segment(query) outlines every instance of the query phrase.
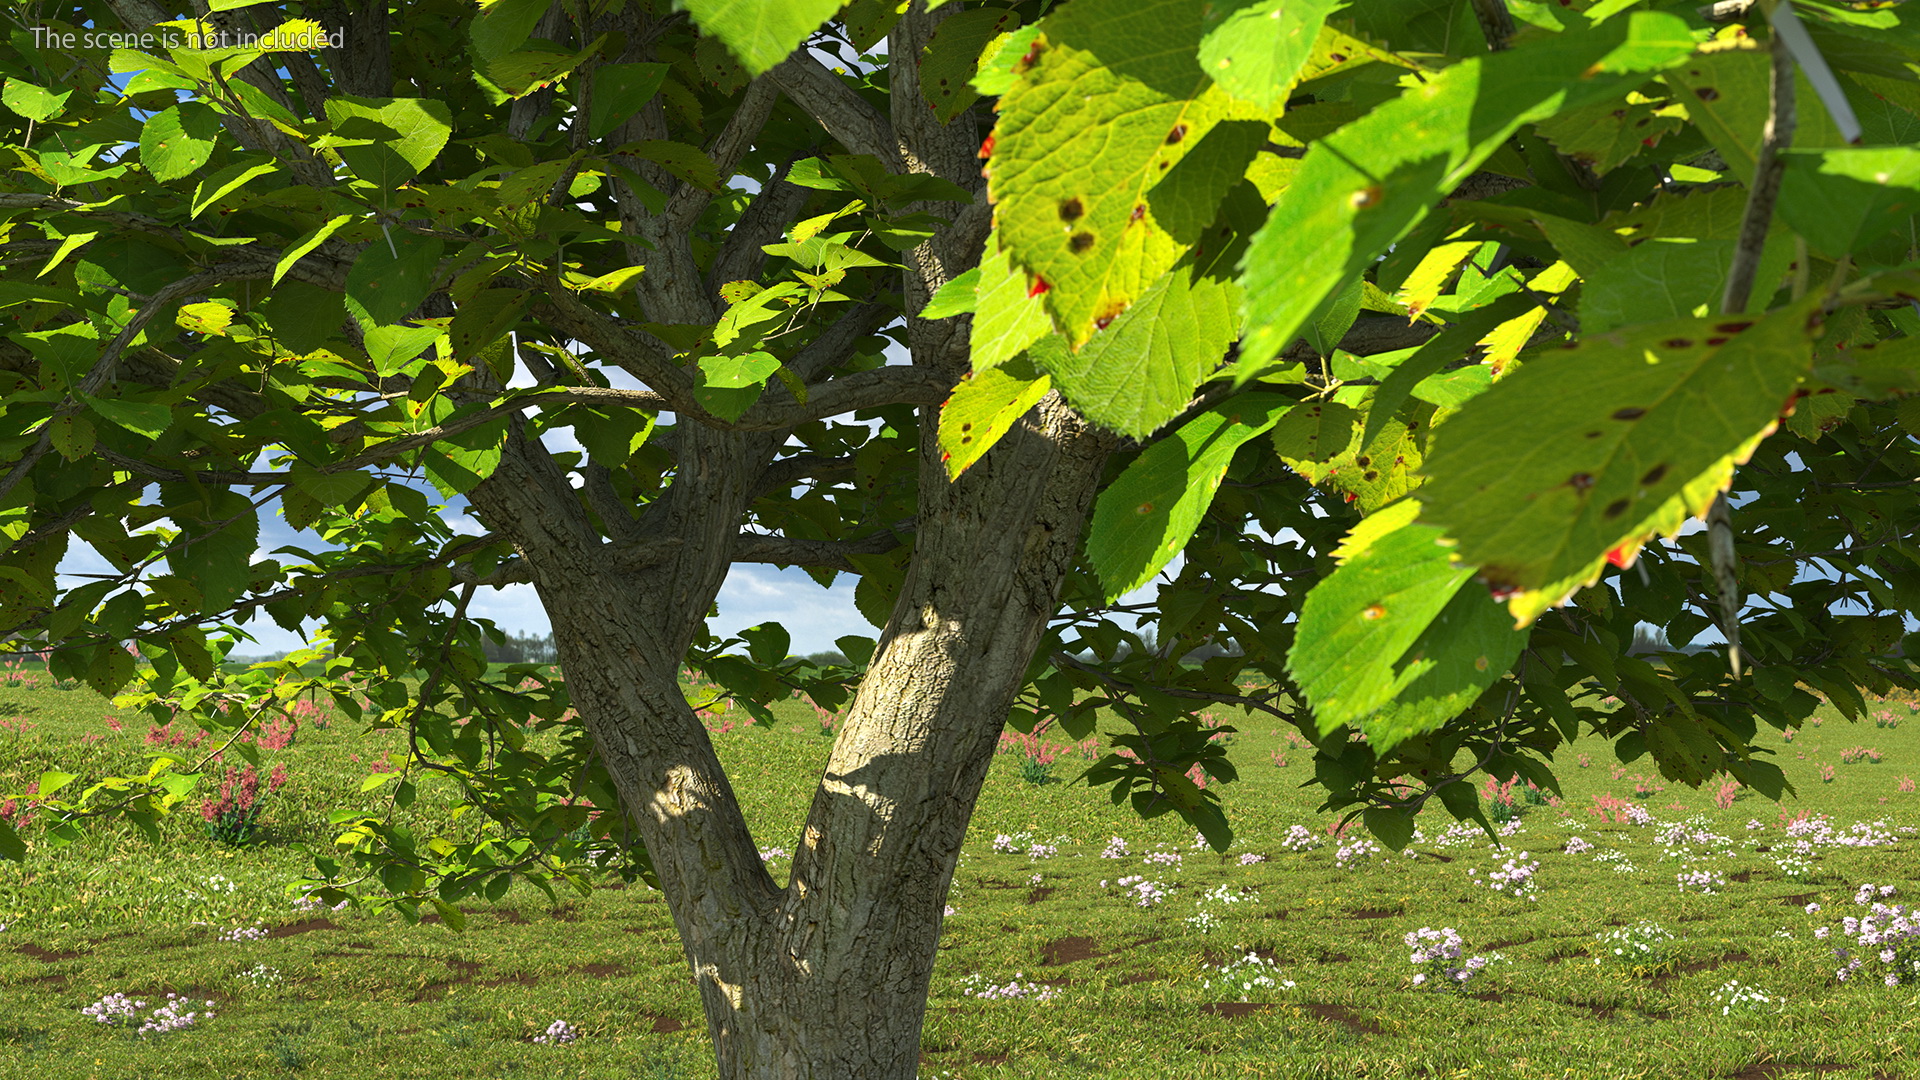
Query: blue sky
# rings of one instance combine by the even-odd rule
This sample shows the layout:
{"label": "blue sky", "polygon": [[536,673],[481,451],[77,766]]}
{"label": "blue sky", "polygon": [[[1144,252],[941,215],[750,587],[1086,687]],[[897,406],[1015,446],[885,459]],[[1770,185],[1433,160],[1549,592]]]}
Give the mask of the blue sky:
{"label": "blue sky", "polygon": [[[709,623],[713,631],[724,636],[763,622],[780,621],[791,632],[795,653],[802,654],[834,648],[834,639],[850,634],[873,637],[876,631],[858,612],[853,602],[855,579],[842,575],[831,588],[823,588],[801,569],[754,564],[735,566],[717,598],[718,616]],[[468,610],[510,632],[545,634],[552,627],[532,585],[521,584],[477,591]],[[296,531],[283,520],[277,499],[263,507],[256,560],[268,558],[275,549],[290,545],[314,551],[325,546],[314,533]],[[257,640],[239,642],[235,655],[280,655],[308,643],[261,614],[242,627]],[[59,568],[63,590],[82,582],[71,575],[113,573],[111,564],[76,536]],[[469,512],[464,499],[455,499],[444,513],[455,532],[477,535],[485,531]],[[549,432],[542,441],[556,452],[582,449],[568,429]],[[639,384],[621,369],[602,368],[616,387],[636,388]],[[423,481],[413,484],[437,505],[443,498]],[[532,379],[521,367],[510,386],[532,385]],[[308,634],[319,628],[316,621],[305,624]],[[271,467],[263,460],[254,467],[264,471]]]}

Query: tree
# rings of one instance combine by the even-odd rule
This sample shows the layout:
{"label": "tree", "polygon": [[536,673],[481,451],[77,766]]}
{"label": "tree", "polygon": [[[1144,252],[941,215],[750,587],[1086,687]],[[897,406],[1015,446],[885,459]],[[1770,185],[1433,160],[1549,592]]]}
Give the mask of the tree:
{"label": "tree", "polygon": [[[1692,786],[1723,772],[1775,798],[1785,780],[1750,744],[1758,723],[1795,724],[1823,695],[1856,717],[1862,692],[1916,684],[1891,651],[1916,606],[1914,217],[1920,42],[1901,10],[1759,4],[1258,0],[1028,0],[992,5],[687,0],[688,15],[639,0],[229,4],[198,19],[144,0],[68,0],[12,31],[4,92],[12,188],[0,196],[0,301],[14,321],[0,354],[0,630],[50,648],[53,672],[225,733],[314,688],[414,737],[394,805],[404,812],[419,776],[461,784],[488,824],[464,835],[417,836],[400,817],[347,821],[343,859],[317,861],[324,894],[459,917],[460,898],[621,868],[663,890],[700,987],[723,1076],[912,1076],[945,890],[999,730],[1050,721],[1080,738],[1104,709],[1122,725],[1084,779],[1148,816],[1178,812],[1221,848],[1231,840],[1217,791],[1234,771],[1194,713],[1226,703],[1294,725],[1311,740],[1326,800],[1398,848],[1429,797],[1481,824],[1473,774],[1553,783],[1553,750],[1588,729]],[[756,719],[786,693],[847,710],[784,885],[770,878],[678,675],[690,663]],[[851,575],[878,639],[840,638],[847,666],[798,659],[777,624],[717,641],[705,619],[730,566],[745,561]],[[198,762],[162,757],[146,777],[41,779],[52,844],[109,812],[148,825],[187,797]],[[497,630],[466,615],[478,588],[529,581],[550,615],[564,682],[483,664]],[[216,664],[261,614],[290,629],[320,619],[329,647],[226,676]],[[271,505],[321,542],[254,563],[259,513]],[[1728,652],[1628,657],[1642,622],[1682,649],[1717,624]],[[116,574],[75,584],[55,572],[75,539],[112,561]],[[490,530],[456,536],[415,476]],[[536,751],[527,730],[562,732],[559,752]],[[0,824],[0,855],[26,857],[23,839]],[[1223,648],[1195,668],[1178,661],[1205,641]],[[569,429],[583,453],[541,441]]]}

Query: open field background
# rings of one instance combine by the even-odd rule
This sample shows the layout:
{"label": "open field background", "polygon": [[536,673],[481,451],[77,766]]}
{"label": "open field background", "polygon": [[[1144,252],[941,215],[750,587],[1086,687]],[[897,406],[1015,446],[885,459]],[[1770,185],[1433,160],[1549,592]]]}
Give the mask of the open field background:
{"label": "open field background", "polygon": [[[1368,853],[1334,837],[1310,790],[1311,753],[1262,719],[1225,715],[1243,779],[1223,792],[1238,839],[1225,856],[1207,851],[1172,817],[1145,823],[1080,785],[1042,782],[1020,748],[997,756],[956,880],[924,1038],[923,1077],[1920,1077],[1920,978],[1889,986],[1876,953],[1847,981],[1834,977],[1859,885],[1894,886],[1884,904],[1920,903],[1919,719],[1907,703],[1881,702],[1857,725],[1828,709],[1790,741],[1761,735],[1801,794],[1781,805],[1664,783],[1646,758],[1623,768],[1598,740],[1572,745],[1555,762],[1567,796],[1559,808],[1519,801],[1519,824],[1502,849],[1436,810],[1423,816],[1414,856]],[[0,1078],[397,1077],[711,1077],[705,1029],[669,917],[655,893],[613,881],[558,904],[519,884],[497,903],[466,902],[467,932],[382,915],[297,909],[286,888],[330,842],[329,812],[384,803],[385,792],[359,793],[371,767],[401,745],[397,734],[369,735],[343,719],[326,727],[310,718],[278,757],[290,780],[266,801],[264,840],[237,850],[210,839],[194,813],[173,820],[158,845],[113,825],[64,850],[37,843],[26,866],[0,863]],[[150,724],[23,668],[0,683],[0,802],[55,765],[92,777],[140,765]],[[788,850],[829,745],[810,706],[787,701],[776,728],[712,725],[763,848]],[[1451,993],[1414,985],[1408,933],[1451,926],[1485,965]],[[142,1035],[93,1021],[81,1010],[115,992],[158,1006],[173,992],[216,1014],[179,1031]],[[1595,937],[1648,920],[1674,936],[1628,966]],[[1604,795],[1643,807],[1653,824],[1604,820],[1593,812]],[[410,814],[430,820],[450,812],[449,793],[427,780]],[[1484,884],[1509,864],[1539,863],[1510,896]],[[565,1046],[532,1041],[560,1019],[581,1034]],[[1065,748],[1050,775],[1070,779],[1086,761]],[[1727,1004],[1729,980],[1768,998]],[[264,927],[264,938],[221,940],[241,927]],[[1677,884],[1680,873],[1699,874],[1711,893]],[[1830,822],[1786,827],[1803,812]]]}

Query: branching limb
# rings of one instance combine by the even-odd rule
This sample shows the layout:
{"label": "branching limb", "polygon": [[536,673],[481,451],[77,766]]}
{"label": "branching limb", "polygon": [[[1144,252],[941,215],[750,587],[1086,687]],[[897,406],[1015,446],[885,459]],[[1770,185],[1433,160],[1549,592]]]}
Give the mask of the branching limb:
{"label": "branching limb", "polygon": [[[748,85],[736,109],[721,132],[705,149],[723,183],[733,176],[746,152],[765,124],[780,93],[770,75],[761,76]],[[670,198],[664,216],[667,228],[682,232],[690,229],[711,200],[713,194],[686,184]]]}
{"label": "branching limb", "polygon": [[856,464],[853,456],[831,456],[807,453],[783,458],[770,464],[762,474],[752,491],[751,499],[756,500],[768,494],[788,489],[807,479],[815,479],[852,470]]}
{"label": "branching limb", "polygon": [[851,152],[875,156],[894,172],[905,172],[905,162],[890,121],[818,61],[802,50],[768,72],[781,90]]}
{"label": "branching limb", "polygon": [[913,531],[915,521],[907,519],[860,539],[845,541],[806,540],[765,534],[743,533],[736,540],[732,554],[732,562],[765,563],[786,566],[811,566],[853,573],[859,572],[847,556],[866,554],[882,554],[904,545],[902,534]]}

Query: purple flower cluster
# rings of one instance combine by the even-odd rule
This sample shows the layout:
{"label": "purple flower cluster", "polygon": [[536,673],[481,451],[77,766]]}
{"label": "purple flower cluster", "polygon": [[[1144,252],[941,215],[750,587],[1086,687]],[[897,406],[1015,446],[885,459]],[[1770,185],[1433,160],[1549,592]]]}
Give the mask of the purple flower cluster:
{"label": "purple flower cluster", "polygon": [[1379,845],[1367,838],[1357,838],[1343,843],[1335,852],[1336,863],[1343,868],[1377,854],[1382,850]]}
{"label": "purple flower cluster", "polygon": [[1101,858],[1108,859],[1126,858],[1130,853],[1129,845],[1125,839],[1113,835],[1101,853]]}
{"label": "purple flower cluster", "polygon": [[[160,1034],[192,1026],[199,1020],[211,1020],[215,1013],[192,1011],[190,1000],[169,992],[166,1001],[157,1007],[142,1021],[139,1011],[147,1008],[148,1002],[129,998],[126,994],[114,993],[106,996],[81,1010],[83,1014],[102,1024],[117,1027],[128,1027],[138,1023],[137,1034]],[[214,1003],[209,999],[203,1006],[210,1010]]]}
{"label": "purple flower cluster", "polygon": [[1030,860],[1042,860],[1056,857],[1058,853],[1057,846],[1049,844],[1033,844],[1028,849],[1026,853]]}
{"label": "purple flower cluster", "polygon": [[[1264,854],[1248,853],[1244,853],[1238,858],[1239,865],[1244,866],[1254,865],[1268,861],[1268,857]],[[5,929],[1,925],[0,930]]]}
{"label": "purple flower cluster", "polygon": [[[1834,957],[1845,962],[1835,973],[1839,981],[1849,981],[1873,957],[1885,968],[1881,979],[1886,986],[1899,986],[1905,980],[1920,980],[1920,909],[1880,902],[1880,898],[1891,896],[1896,891],[1894,886],[1863,884],[1855,891],[1854,904],[1869,908],[1869,914],[1860,917],[1848,916],[1842,919],[1841,932],[1869,955],[1855,956],[1849,948],[1835,948]],[[1830,927],[1822,926],[1815,930],[1816,938],[1827,938]]]}
{"label": "purple flower cluster", "polygon": [[[1161,883],[1150,880],[1141,875],[1128,875],[1118,879],[1114,884],[1130,891],[1133,895],[1136,906],[1151,907],[1166,900],[1165,888]],[[1106,887],[1106,881],[1101,881],[1102,888]]]}
{"label": "purple flower cluster", "polygon": [[1628,818],[1635,826],[1643,826],[1653,824],[1655,818],[1643,807],[1636,804],[1629,804],[1625,809]]}
{"label": "purple flower cluster", "polygon": [[1039,1002],[1050,1001],[1059,991],[1046,985],[1020,981],[1024,973],[1016,972],[1013,980],[1004,985],[978,985],[978,976],[971,978],[961,987],[964,995],[985,1000],[1002,1000],[1023,999]]}
{"label": "purple flower cluster", "polygon": [[559,1045],[573,1042],[579,1038],[579,1031],[564,1020],[555,1020],[546,1030],[543,1034],[534,1036],[533,1042],[542,1044]]}
{"label": "purple flower cluster", "polygon": [[[1533,879],[1540,865],[1538,861],[1530,858],[1529,853],[1523,851],[1514,859],[1507,859],[1501,869],[1489,873],[1485,882],[1486,886],[1496,892],[1537,902],[1537,886]],[[1477,870],[1469,870],[1469,875],[1477,880],[1479,875]]]}
{"label": "purple flower cluster", "polygon": [[1281,842],[1282,847],[1290,851],[1306,851],[1318,846],[1319,841],[1311,831],[1303,825],[1295,824],[1290,827],[1286,836]]}
{"label": "purple flower cluster", "polygon": [[1182,855],[1176,851],[1157,850],[1146,854],[1143,858],[1143,864],[1149,865],[1170,866],[1178,869],[1182,864]]}
{"label": "purple flower cluster", "polygon": [[1677,887],[1682,891],[1696,889],[1704,895],[1713,895],[1717,888],[1725,888],[1725,879],[1719,872],[1710,869],[1694,868],[1676,874]]}
{"label": "purple flower cluster", "polygon": [[218,936],[218,940],[234,942],[263,940],[268,937],[268,930],[263,926],[256,925],[252,927],[239,927],[223,932]]}
{"label": "purple flower cluster", "polygon": [[1412,951],[1410,962],[1420,970],[1412,977],[1413,986],[1431,985],[1435,988],[1449,988],[1463,984],[1485,967],[1490,957],[1478,956],[1463,959],[1463,940],[1454,928],[1446,927],[1436,931],[1428,926],[1405,934],[1403,941]]}
{"label": "purple flower cluster", "polygon": [[1574,836],[1568,840],[1563,850],[1563,854],[1575,855],[1584,853],[1593,849],[1594,845],[1582,837]]}

